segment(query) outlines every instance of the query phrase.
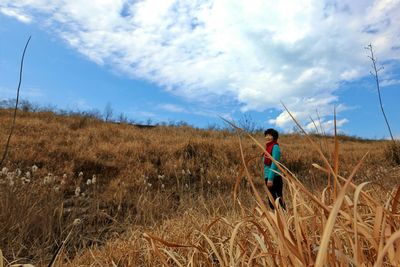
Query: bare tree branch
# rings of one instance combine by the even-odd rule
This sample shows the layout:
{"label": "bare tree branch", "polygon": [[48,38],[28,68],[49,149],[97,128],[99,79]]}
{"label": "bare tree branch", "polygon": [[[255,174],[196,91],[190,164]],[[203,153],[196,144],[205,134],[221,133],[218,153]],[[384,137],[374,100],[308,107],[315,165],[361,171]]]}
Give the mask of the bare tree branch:
{"label": "bare tree branch", "polygon": [[383,115],[390,134],[392,141],[395,142],[390,126],[383,108],[382,100],[381,97],[379,80],[378,73],[382,68],[377,69],[377,68],[376,64],[377,60],[374,55],[372,44],[369,44],[365,49],[369,50],[371,54],[371,56],[367,56],[372,60],[372,65],[374,73],[371,72],[371,75],[374,76],[375,79],[378,92],[379,101],[381,109]]}
{"label": "bare tree branch", "polygon": [[19,96],[20,88],[22,81],[22,75],[24,59],[26,50],[31,38],[31,35],[28,39],[24,48],[21,60],[19,77],[19,81],[17,89],[17,94],[15,106],[14,111],[13,119],[10,131],[6,144],[4,153],[0,162],[0,165],[1,167],[7,155],[11,138],[14,128],[16,119],[16,115],[18,106]]}

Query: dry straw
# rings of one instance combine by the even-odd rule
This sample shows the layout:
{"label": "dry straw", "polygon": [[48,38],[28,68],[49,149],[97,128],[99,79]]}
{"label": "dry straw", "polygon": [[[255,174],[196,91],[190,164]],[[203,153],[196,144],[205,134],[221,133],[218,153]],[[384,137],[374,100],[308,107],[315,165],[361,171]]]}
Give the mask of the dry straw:
{"label": "dry straw", "polygon": [[[280,206],[278,200],[274,203],[275,211],[270,211],[252,179],[248,167],[252,159],[245,159],[240,134],[239,144],[243,167],[236,181],[233,191],[234,200],[239,204],[243,218],[236,222],[230,222],[223,218],[216,219],[202,231],[198,231],[190,243],[185,245],[172,243],[155,236],[145,233],[144,237],[148,240],[155,257],[165,266],[173,264],[179,266],[212,266],[216,264],[220,266],[362,266],[400,266],[400,215],[397,210],[400,196],[400,187],[391,193],[385,203],[378,200],[366,189],[370,183],[365,182],[358,185],[353,182],[355,175],[360,169],[368,151],[362,158],[347,177],[339,176],[339,144],[336,134],[336,122],[333,155],[333,164],[326,158],[320,148],[307,134],[288,110],[287,111],[301,130],[320,157],[325,167],[315,163],[314,167],[322,171],[323,175],[334,178],[321,193],[312,192],[303,185],[297,177],[277,161],[271,158],[278,166],[287,185],[287,194],[291,200],[288,211],[283,211]],[[241,205],[237,193],[242,176],[247,177],[257,204],[254,209],[246,211]],[[264,147],[252,135],[247,134],[260,148],[266,154]],[[272,201],[272,197],[264,185],[263,189]],[[240,132],[244,132],[232,123],[227,122]],[[229,234],[222,234],[221,229]]]}

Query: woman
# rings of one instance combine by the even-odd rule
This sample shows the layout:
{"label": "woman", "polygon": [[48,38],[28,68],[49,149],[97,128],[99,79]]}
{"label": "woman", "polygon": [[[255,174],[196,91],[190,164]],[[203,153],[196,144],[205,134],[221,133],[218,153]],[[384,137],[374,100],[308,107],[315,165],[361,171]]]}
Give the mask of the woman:
{"label": "woman", "polygon": [[[266,152],[263,156],[264,162],[264,177],[266,185],[274,200],[278,198],[280,203],[281,207],[285,209],[285,205],[283,199],[283,182],[277,166],[270,158]],[[270,128],[265,131],[264,134],[266,142],[266,150],[271,156],[275,161],[279,161],[281,154],[280,148],[278,143],[279,133],[274,129]],[[268,198],[270,207],[273,209],[275,208]]]}

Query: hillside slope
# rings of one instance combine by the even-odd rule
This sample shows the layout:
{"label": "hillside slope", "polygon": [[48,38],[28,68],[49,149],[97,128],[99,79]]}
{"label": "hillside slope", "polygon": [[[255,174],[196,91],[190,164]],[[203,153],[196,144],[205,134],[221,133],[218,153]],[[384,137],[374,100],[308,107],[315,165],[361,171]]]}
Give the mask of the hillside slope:
{"label": "hillside slope", "polygon": [[[18,112],[17,121],[8,156],[0,176],[0,221],[4,222],[0,230],[0,248],[8,261],[24,258],[31,262],[44,264],[50,260],[56,249],[71,230],[72,234],[62,256],[64,260],[85,253],[74,264],[92,264],[93,258],[87,254],[87,248],[98,245],[102,253],[116,253],[108,260],[114,260],[127,252],[123,249],[135,250],[138,255],[129,257],[138,261],[120,264],[153,265],[147,254],[139,253],[148,243],[142,236],[143,232],[153,229],[157,232],[181,241],[193,232],[194,227],[212,222],[213,218],[225,216],[234,220],[241,216],[231,195],[235,182],[243,168],[237,135],[231,132],[196,129],[189,127],[171,127],[161,126],[145,129],[125,124],[106,123],[92,118],[60,116],[49,112],[39,113]],[[389,165],[384,156],[385,141],[368,141],[342,137],[340,141],[340,175],[347,176],[367,151],[371,151],[353,180],[357,183],[364,181],[373,181],[369,188],[378,192],[388,192],[398,185],[399,170]],[[301,135],[282,135],[279,141],[283,152],[282,162],[310,191],[321,192],[327,183],[328,175],[312,167],[313,162],[324,166],[323,160]],[[261,193],[263,189],[260,157],[261,151],[249,138],[243,137],[244,157],[250,161],[249,169]],[[258,204],[248,182],[244,179],[241,183],[239,197],[243,207],[251,208]],[[11,121],[11,110],[0,110],[0,148],[4,148]],[[332,156],[333,139],[314,136],[313,138],[329,160]],[[110,241],[121,235],[126,236],[120,241]],[[263,144],[263,136],[257,135],[257,140]],[[77,226],[72,225],[77,218],[81,223]],[[115,246],[123,246],[120,251],[115,251]],[[127,247],[126,242],[136,245]]]}

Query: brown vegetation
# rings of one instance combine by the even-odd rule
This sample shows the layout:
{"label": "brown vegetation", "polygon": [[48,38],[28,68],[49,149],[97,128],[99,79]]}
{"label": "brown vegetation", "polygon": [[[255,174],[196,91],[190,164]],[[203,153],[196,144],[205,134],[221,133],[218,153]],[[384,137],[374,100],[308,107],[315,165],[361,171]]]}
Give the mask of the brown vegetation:
{"label": "brown vegetation", "polygon": [[[241,154],[237,135],[228,131],[199,130],[188,127],[159,127],[144,129],[125,124],[113,124],[78,116],[57,116],[50,112],[36,113],[19,112],[9,153],[0,175],[0,248],[7,262],[28,262],[38,264],[47,264],[70,232],[69,238],[56,260],[58,265],[69,266],[87,265],[104,266],[151,266],[163,264],[201,265],[262,264],[291,265],[314,264],[322,242],[326,223],[337,220],[329,240],[326,258],[330,263],[347,264],[375,262],[390,238],[399,228],[399,213],[393,197],[397,188],[400,170],[385,160],[385,141],[364,141],[348,138],[340,138],[340,155],[339,174],[347,179],[366,152],[371,151],[356,173],[343,197],[337,218],[330,217],[341,194],[333,196],[326,190],[327,178],[333,176],[311,166],[315,164],[327,168],[322,158],[301,135],[283,135],[280,139],[283,155],[282,163],[295,175],[305,188],[287,177],[285,190],[288,212],[269,213],[263,204],[267,200],[261,174],[260,148],[249,138],[242,137],[243,153],[246,161],[250,160],[248,177],[253,177],[256,189],[261,192],[262,200],[258,199],[249,179],[242,179],[236,201],[232,196],[234,185],[243,168]],[[11,116],[11,110],[0,110],[0,148],[4,147]],[[313,136],[313,138],[331,163],[333,156],[333,138]],[[400,262],[392,253],[399,252],[399,243],[394,242],[382,259],[387,264]],[[365,181],[372,182],[356,190],[350,186],[355,186]],[[359,233],[359,241],[354,240],[354,233]],[[262,135],[256,135],[256,139],[263,142]],[[315,196],[314,200],[304,190]]]}

